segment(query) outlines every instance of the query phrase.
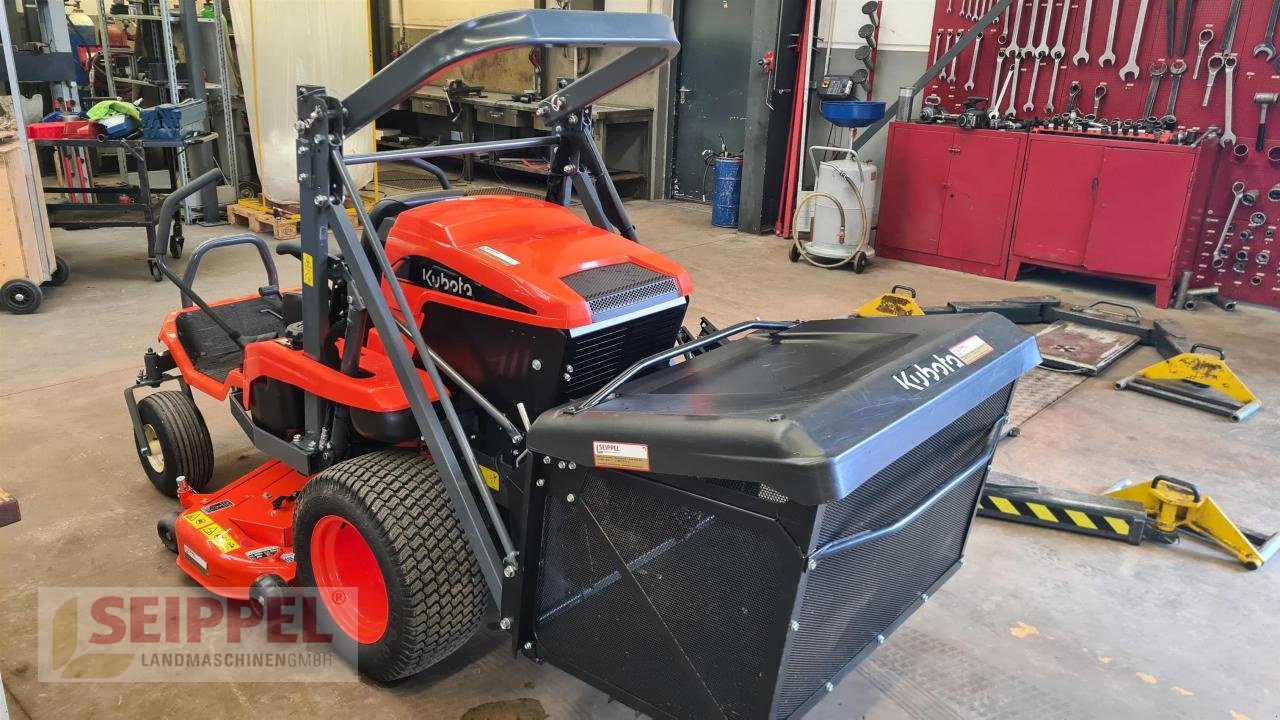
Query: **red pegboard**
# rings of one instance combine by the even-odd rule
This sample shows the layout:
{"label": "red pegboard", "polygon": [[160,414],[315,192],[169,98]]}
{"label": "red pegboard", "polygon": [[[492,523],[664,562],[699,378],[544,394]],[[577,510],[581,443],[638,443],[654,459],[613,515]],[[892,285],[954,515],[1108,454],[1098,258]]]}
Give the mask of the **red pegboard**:
{"label": "red pegboard", "polygon": [[[1280,307],[1280,237],[1265,238],[1268,228],[1280,235],[1280,203],[1267,198],[1268,189],[1280,182],[1280,161],[1267,161],[1268,151],[1280,156],[1280,106],[1273,107],[1262,153],[1254,149],[1260,107],[1252,101],[1256,92],[1280,92],[1280,72],[1251,51],[1271,30],[1266,27],[1271,0],[1244,0],[1232,49],[1238,58],[1233,91],[1233,127],[1239,144],[1249,147],[1248,155],[1242,159],[1220,150],[1216,162],[1206,164],[1211,175],[1204,183],[1205,208],[1188,228],[1179,256],[1179,270],[1194,270],[1193,286],[1221,284],[1224,296]],[[1140,0],[1094,0],[1087,46],[1091,62],[1078,68],[1070,61],[1078,48],[1085,0],[1053,0],[1047,45],[1054,46],[1063,7],[1070,7],[1064,42],[1066,50],[1057,81],[1054,103],[1056,113],[1065,111],[1072,80],[1083,85],[1077,105],[1083,114],[1091,111],[1095,86],[1105,81],[1108,90],[1098,114],[1103,118],[1135,119],[1141,114],[1149,89],[1149,67],[1153,61],[1172,62],[1166,50],[1166,1],[1150,0],[1137,58],[1141,73],[1135,81],[1121,81],[1120,69],[1126,64]],[[1202,0],[1195,4],[1185,61],[1189,67],[1183,75],[1175,113],[1181,126],[1203,128],[1224,123],[1226,73],[1219,71],[1208,107],[1200,107],[1209,72],[1202,65],[1198,79],[1192,79],[1199,31],[1207,26],[1216,34],[1205,52],[1205,65],[1212,53],[1219,51],[1231,0]],[[995,82],[996,57],[1003,26],[999,18],[985,32],[974,71],[974,90],[964,90],[974,53],[972,46],[958,57],[953,84],[939,78],[925,91],[938,96],[946,110],[957,111],[968,96],[990,96]],[[1227,240],[1232,253],[1223,268],[1211,268],[1210,256],[1232,200],[1231,185],[1238,180],[1261,192],[1258,206],[1238,211],[1234,224],[1237,232],[1246,227],[1250,213],[1262,211],[1267,219],[1263,226],[1252,228],[1253,239],[1244,244],[1234,235]],[[1031,60],[1024,58],[1017,81],[1016,112],[1018,118],[1045,117],[1053,62],[1047,57],[1040,68],[1032,114],[1023,111],[1033,71]],[[975,23],[958,16],[964,0],[936,0],[933,31],[943,30],[943,49],[947,30],[965,31]],[[1097,60],[1104,50],[1112,1],[1120,2],[1114,45],[1116,65],[1100,68]],[[1168,74],[1162,79],[1153,114],[1163,116],[1172,85]],[[1027,45],[1032,0],[1024,1],[1019,44]],[[1245,272],[1235,272],[1235,253],[1242,248],[1251,254]],[[1182,32],[1186,0],[1177,0],[1176,46]],[[1259,250],[1270,250],[1269,263],[1259,266],[1253,259]],[[1041,37],[1044,5],[1041,1],[1035,42]],[[1011,26],[1019,0],[1015,0],[1008,17]],[[1006,59],[1002,76],[1013,62]]]}

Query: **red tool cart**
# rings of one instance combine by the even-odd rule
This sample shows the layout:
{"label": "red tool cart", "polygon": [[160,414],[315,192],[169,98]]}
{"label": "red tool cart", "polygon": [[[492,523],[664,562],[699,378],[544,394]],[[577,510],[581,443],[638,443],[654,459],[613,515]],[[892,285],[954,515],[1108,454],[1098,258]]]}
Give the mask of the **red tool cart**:
{"label": "red tool cart", "polygon": [[[934,123],[894,123],[890,128],[876,246],[879,255],[1013,280],[1025,265],[1038,265],[1151,284],[1156,287],[1155,305],[1166,307],[1177,278],[1190,271],[1192,287],[1216,286],[1229,299],[1280,306],[1280,121],[1262,124],[1280,94],[1280,60],[1272,55],[1280,0],[1017,0],[924,91],[936,110]],[[931,63],[991,6],[986,0],[937,0]],[[955,118],[970,97],[995,95],[996,118],[1013,120],[1014,130],[960,129]],[[1196,145],[1167,144],[1115,131],[1126,121],[1141,123],[1146,119],[1201,134],[1217,128]],[[1112,130],[1065,133],[1044,126],[1070,112]]]}

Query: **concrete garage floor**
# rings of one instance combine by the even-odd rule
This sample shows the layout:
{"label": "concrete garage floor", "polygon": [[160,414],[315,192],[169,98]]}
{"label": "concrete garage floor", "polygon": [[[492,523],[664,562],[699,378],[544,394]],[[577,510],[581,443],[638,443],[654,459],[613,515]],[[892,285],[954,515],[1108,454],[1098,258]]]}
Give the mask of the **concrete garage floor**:
{"label": "concrete garage floor", "polygon": [[[332,715],[438,718],[634,718],[637,714],[559,670],[510,657],[504,632],[484,630],[457,655],[416,677],[387,687],[374,684],[41,684],[36,679],[36,602],[38,586],[189,585],[155,537],[154,522],[175,505],[155,493],[138,467],[120,391],[131,382],[164,314],[177,305],[177,291],[147,278],[140,232],[104,231],[57,233],[58,248],[73,267],[70,285],[50,291],[39,315],[0,317],[0,485],[21,499],[23,521],[0,531],[0,665],[10,712],[15,718],[154,717],[213,711],[220,717]],[[970,541],[967,564],[957,576],[809,716],[815,718],[1021,718],[1080,717],[1279,718],[1280,566],[1252,573],[1194,544],[1140,547],[979,519]],[[1132,393],[1116,393],[1109,382],[1157,359],[1153,349],[1140,349],[1024,425],[1022,435],[1002,443],[994,467],[1055,486],[1096,492],[1117,480],[1165,473],[1200,483],[1244,526],[1280,531],[1280,311],[1242,306],[1232,315],[1211,307],[1190,314],[1153,310],[1145,291],[1082,280],[1008,283],[880,259],[862,276],[787,263],[782,241],[710,228],[705,207],[639,202],[630,206],[644,239],[689,268],[696,286],[691,316],[706,315],[721,326],[755,316],[785,318],[841,316],[896,282],[916,287],[925,303],[1046,293],[1081,302],[1103,297],[1140,303],[1151,317],[1177,317],[1192,339],[1228,347],[1230,364],[1264,400],[1264,409],[1242,424]],[[209,256],[198,285],[210,298],[250,292],[261,284],[261,270],[247,248]],[[201,399],[219,460],[215,484],[231,481],[259,460],[225,409]],[[190,228],[189,249],[199,240],[228,230]],[[286,260],[282,275],[297,278]]]}

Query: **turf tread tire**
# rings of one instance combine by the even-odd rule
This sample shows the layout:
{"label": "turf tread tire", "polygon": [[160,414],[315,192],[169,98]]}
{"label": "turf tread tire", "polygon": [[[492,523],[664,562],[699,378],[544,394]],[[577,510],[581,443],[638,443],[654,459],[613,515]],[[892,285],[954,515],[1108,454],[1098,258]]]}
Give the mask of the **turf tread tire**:
{"label": "turf tread tire", "polygon": [[154,486],[165,495],[175,497],[177,493],[177,478],[184,475],[189,486],[196,492],[202,492],[213,478],[214,461],[211,437],[205,421],[194,402],[181,391],[161,391],[146,396],[137,405],[143,424],[150,424],[156,433],[164,455],[164,472],[157,473],[145,457],[140,455],[143,468]]}
{"label": "turf tread tire", "polygon": [[[316,584],[310,555],[311,531],[320,517],[336,514],[356,526],[373,551],[388,586],[389,613],[387,630],[377,642],[369,644],[338,643],[335,647],[346,656],[354,646],[358,670],[377,681],[387,682],[417,674],[455,652],[477,632],[488,606],[489,592],[434,463],[414,452],[389,450],[366,454],[332,466],[309,481],[299,495],[295,512],[294,541],[298,560],[299,584],[308,588]],[[329,631],[339,632],[321,605],[320,613]]]}

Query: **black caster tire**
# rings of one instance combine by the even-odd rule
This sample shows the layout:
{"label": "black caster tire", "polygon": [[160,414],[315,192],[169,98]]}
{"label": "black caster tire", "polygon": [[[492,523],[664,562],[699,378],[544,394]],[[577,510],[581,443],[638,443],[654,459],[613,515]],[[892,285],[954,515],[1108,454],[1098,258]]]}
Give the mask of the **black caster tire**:
{"label": "black caster tire", "polygon": [[142,467],[155,488],[166,496],[177,497],[177,479],[182,476],[194,491],[201,492],[211,481],[214,465],[211,438],[204,420],[195,403],[180,391],[161,391],[144,397],[137,405],[142,425],[143,441],[137,450]]}
{"label": "black caster tire", "polygon": [[788,257],[791,263],[795,263],[799,261],[801,256],[799,251],[794,242],[789,249],[788,253]]}
{"label": "black caster tire", "polygon": [[171,552],[177,554],[178,550],[176,535],[176,524],[180,514],[177,510],[163,516],[157,523],[157,533],[163,546]]}
{"label": "black caster tire", "polygon": [[51,275],[50,279],[46,284],[52,287],[58,287],[66,284],[70,276],[70,269],[69,264],[62,256],[55,256],[55,267]]}
{"label": "black caster tire", "polygon": [[149,259],[147,262],[150,275],[154,282],[158,282],[163,279],[163,275],[157,262]]}
{"label": "black caster tire", "polygon": [[43,298],[43,293],[38,285],[24,278],[17,278],[5,282],[0,288],[0,304],[13,314],[29,314],[35,312],[41,305]]}
{"label": "black caster tire", "polygon": [[[322,631],[335,634],[335,650],[374,680],[386,682],[413,675],[449,656],[472,637],[481,624],[489,602],[488,589],[434,463],[415,452],[390,450],[370,453],[333,465],[310,480],[299,494],[294,515],[294,542],[300,587],[316,587],[319,595],[318,614]],[[339,588],[357,588],[355,602]]]}
{"label": "black caster tire", "polygon": [[855,274],[862,274],[866,269],[868,265],[868,259],[866,253],[859,251],[855,253],[853,260],[850,263],[851,268]]}
{"label": "black caster tire", "polygon": [[185,245],[185,239],[182,235],[177,235],[170,238],[168,246],[168,252],[171,258],[178,259],[182,257],[184,245]]}
{"label": "black caster tire", "polygon": [[248,596],[253,613],[260,617],[266,615],[268,609],[273,602],[278,602],[289,595],[289,588],[282,578],[275,574],[265,574],[256,578],[251,584],[248,591]]}

